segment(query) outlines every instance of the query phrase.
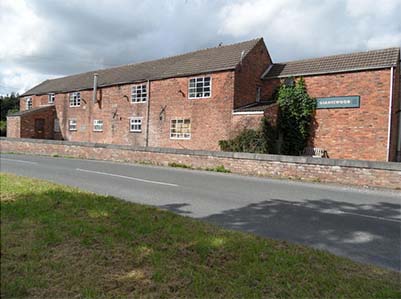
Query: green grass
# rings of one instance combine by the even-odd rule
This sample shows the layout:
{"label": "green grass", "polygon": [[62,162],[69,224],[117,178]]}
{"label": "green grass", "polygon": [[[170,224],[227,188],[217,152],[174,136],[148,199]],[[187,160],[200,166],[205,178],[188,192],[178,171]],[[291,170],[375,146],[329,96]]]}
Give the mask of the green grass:
{"label": "green grass", "polygon": [[100,196],[75,189],[36,180],[1,173],[1,297],[70,298],[134,298],[139,297],[162,298],[193,297],[204,298],[274,298],[400,298],[399,274],[378,268],[359,264],[324,252],[284,242],[265,239],[248,234],[225,230],[188,218],[147,206],[129,203],[110,197]]}
{"label": "green grass", "polygon": [[173,163],[168,163],[169,168],[170,167],[178,168],[191,169],[195,169],[190,165],[188,165],[180,163],[172,162]]}
{"label": "green grass", "polygon": [[204,170],[208,171],[219,172],[226,173],[230,173],[231,171],[225,168],[224,165],[220,165],[212,168],[207,168]]}
{"label": "green grass", "polygon": [[186,169],[190,169],[194,170],[194,169],[198,170],[202,170],[216,172],[227,173],[231,173],[231,171],[230,170],[225,168],[224,165],[220,165],[215,167],[199,168],[195,168],[191,165],[184,164],[180,163],[173,162],[168,164],[169,167],[182,168]]}

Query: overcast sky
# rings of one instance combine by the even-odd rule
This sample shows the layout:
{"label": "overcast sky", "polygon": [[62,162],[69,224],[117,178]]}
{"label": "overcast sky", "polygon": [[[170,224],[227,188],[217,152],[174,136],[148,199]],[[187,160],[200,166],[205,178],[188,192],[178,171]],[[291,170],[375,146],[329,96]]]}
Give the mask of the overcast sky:
{"label": "overcast sky", "polygon": [[182,0],[141,0],[0,0],[0,95],[13,91],[22,92],[46,79],[112,66],[169,56],[201,48],[217,46],[221,42],[226,44],[263,37],[272,57],[275,62],[396,46],[401,47],[401,0],[228,0],[224,1]]}

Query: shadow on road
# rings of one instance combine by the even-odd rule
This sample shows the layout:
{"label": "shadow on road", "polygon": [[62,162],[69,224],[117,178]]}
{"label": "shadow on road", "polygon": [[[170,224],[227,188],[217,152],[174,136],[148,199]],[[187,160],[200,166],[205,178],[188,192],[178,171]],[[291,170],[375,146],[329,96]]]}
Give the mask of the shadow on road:
{"label": "shadow on road", "polygon": [[187,215],[192,213],[189,211],[184,210],[181,208],[186,207],[190,205],[186,203],[174,203],[176,204],[173,204],[161,205],[157,207],[163,209],[182,215]]}
{"label": "shadow on road", "polygon": [[[312,246],[316,248],[328,250],[336,254],[349,257],[360,262],[371,263],[400,271],[400,257],[401,253],[400,242],[401,227],[400,210],[400,205],[387,203],[366,204],[360,205],[326,199],[300,202],[294,202],[272,199],[240,208],[229,210],[203,218],[203,220],[214,223],[230,229],[245,231],[272,238],[292,241]],[[180,209],[175,212],[180,213]]]}

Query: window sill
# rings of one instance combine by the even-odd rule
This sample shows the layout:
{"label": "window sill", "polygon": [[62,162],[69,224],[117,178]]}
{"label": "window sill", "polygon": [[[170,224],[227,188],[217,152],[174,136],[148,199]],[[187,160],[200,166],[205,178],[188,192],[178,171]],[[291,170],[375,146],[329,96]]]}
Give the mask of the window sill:
{"label": "window sill", "polygon": [[209,99],[213,97],[211,96],[207,96],[209,97],[188,97],[189,100],[204,99]]}
{"label": "window sill", "polygon": [[187,138],[182,138],[170,137],[170,140],[191,140],[191,137]]}

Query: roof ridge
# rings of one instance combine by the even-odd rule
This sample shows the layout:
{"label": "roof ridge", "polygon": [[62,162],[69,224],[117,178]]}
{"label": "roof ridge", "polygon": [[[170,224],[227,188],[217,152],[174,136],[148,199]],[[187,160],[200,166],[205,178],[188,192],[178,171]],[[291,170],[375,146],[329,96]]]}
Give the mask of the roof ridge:
{"label": "roof ridge", "polygon": [[372,50],[363,51],[353,52],[346,53],[340,54],[329,55],[311,58],[307,58],[303,59],[289,61],[274,63],[272,64],[276,65],[285,64],[299,62],[304,62],[314,60],[330,58],[334,58],[352,55],[365,54],[371,53],[373,52],[377,52],[389,50],[394,50],[396,49],[400,51],[400,47],[390,47],[388,48],[384,48]]}
{"label": "roof ridge", "polygon": [[[183,56],[197,53],[214,49],[220,48],[224,48],[241,44],[249,43],[253,41],[254,41],[255,46],[259,41],[263,39],[262,37],[258,37],[250,40],[219,46],[212,47],[199,49],[194,51],[182,53],[180,54],[168,56],[151,60],[146,60],[138,62],[119,65],[106,68],[103,68],[85,72],[69,75],[57,78],[52,79],[48,79],[45,81],[51,81],[55,80],[64,79],[70,77],[86,74],[99,72],[102,71],[115,69],[124,67],[141,65],[142,64],[151,62],[155,62]],[[45,82],[42,82],[40,85]]]}
{"label": "roof ridge", "polygon": [[[194,51],[187,52],[175,55],[168,56],[152,60],[147,60],[135,63],[133,63],[122,65],[121,64],[120,67],[127,66],[140,64],[150,62],[164,60],[172,58],[174,58],[187,55],[196,53],[213,49],[229,47],[229,46],[233,46],[250,42],[255,41],[255,45],[256,45],[256,41],[258,41],[262,39],[263,38],[256,38],[249,40],[240,42],[224,45],[206,48],[199,49]],[[119,66],[115,66],[118,67],[119,67]]]}

